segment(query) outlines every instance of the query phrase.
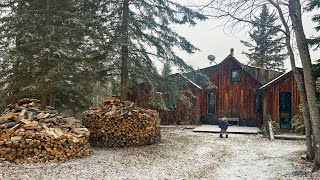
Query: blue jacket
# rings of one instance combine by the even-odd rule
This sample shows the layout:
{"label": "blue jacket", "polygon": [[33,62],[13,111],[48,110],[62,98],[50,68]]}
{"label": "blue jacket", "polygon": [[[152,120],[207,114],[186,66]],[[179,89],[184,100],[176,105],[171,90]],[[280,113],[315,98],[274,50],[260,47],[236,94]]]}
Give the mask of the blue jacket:
{"label": "blue jacket", "polygon": [[229,128],[227,127],[232,125],[230,124],[226,121],[219,121],[219,128],[226,130]]}

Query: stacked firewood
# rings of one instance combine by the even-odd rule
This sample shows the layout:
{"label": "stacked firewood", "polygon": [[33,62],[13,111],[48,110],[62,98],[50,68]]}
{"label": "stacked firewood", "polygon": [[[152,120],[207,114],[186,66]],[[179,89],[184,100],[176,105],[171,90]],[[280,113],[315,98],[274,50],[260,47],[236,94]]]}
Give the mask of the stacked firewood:
{"label": "stacked firewood", "polygon": [[160,122],[159,115],[156,111],[150,110],[134,107],[134,103],[127,101],[122,101],[119,99],[113,97],[111,98],[107,98],[100,107],[90,110],[83,112],[83,123],[90,131],[90,143],[95,146],[114,147],[122,147],[133,146],[146,145],[153,144],[159,142],[161,137],[160,130]]}
{"label": "stacked firewood", "polygon": [[59,115],[56,111],[49,107],[45,110],[40,110],[40,101],[35,99],[24,99],[12,104],[8,105],[8,107],[0,117],[0,160],[4,160],[17,163],[26,162],[34,162],[61,161],[65,161],[77,157],[81,157],[89,155],[90,149],[90,145],[88,142],[90,133],[87,128],[85,128],[81,125],[81,121],[74,118],[65,118]]}

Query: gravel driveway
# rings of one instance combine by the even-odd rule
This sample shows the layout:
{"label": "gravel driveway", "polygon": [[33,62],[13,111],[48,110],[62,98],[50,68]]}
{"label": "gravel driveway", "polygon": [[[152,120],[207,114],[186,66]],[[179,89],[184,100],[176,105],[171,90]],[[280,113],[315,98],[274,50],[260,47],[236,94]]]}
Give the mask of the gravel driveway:
{"label": "gravel driveway", "polygon": [[259,135],[235,135],[231,134],[228,139],[219,139],[218,134],[202,133],[195,133],[189,130],[170,130],[162,132],[162,142],[157,145],[120,149],[103,149],[93,148],[90,156],[86,158],[74,160],[59,164],[53,163],[44,164],[40,163],[36,164],[25,164],[17,165],[4,162],[0,162],[0,179],[50,179],[54,180],[61,179],[139,179],[159,179],[163,180],[168,179],[238,179],[286,179],[294,177],[293,175],[303,171],[296,165],[300,154],[305,150],[304,141],[284,141],[278,140],[271,142],[263,138]]}

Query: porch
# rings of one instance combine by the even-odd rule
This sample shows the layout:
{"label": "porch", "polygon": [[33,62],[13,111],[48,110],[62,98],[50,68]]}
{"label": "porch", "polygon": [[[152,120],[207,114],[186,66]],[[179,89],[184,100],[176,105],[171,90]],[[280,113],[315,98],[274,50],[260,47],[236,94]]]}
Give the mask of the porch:
{"label": "porch", "polygon": [[[236,126],[229,126],[228,131],[228,133],[239,134],[257,134],[261,133],[260,129],[256,127],[237,126]],[[220,133],[220,128],[216,125],[202,125],[193,129],[193,132],[198,132],[215,133]]]}

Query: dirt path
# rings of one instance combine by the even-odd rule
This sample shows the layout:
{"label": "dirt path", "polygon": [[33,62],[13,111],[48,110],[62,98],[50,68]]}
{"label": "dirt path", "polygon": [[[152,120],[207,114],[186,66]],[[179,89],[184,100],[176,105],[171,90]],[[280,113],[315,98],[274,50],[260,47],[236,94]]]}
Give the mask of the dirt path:
{"label": "dirt path", "polygon": [[44,164],[40,163],[36,164],[24,164],[18,165],[2,162],[0,162],[0,179],[53,179],[113,179],[132,179],[140,180],[159,179],[163,180],[168,179],[206,179],[210,180],[217,179],[286,179],[287,175],[296,173],[299,169],[293,163],[304,148],[303,142],[299,141],[276,141],[271,143],[266,139],[264,139],[259,136],[235,135],[230,135],[230,139],[219,139],[218,134],[202,133],[194,133],[189,130],[176,130],[172,131],[163,132],[161,144],[149,146],[119,149],[99,149],[93,148],[90,157],[57,164],[53,163]]}

